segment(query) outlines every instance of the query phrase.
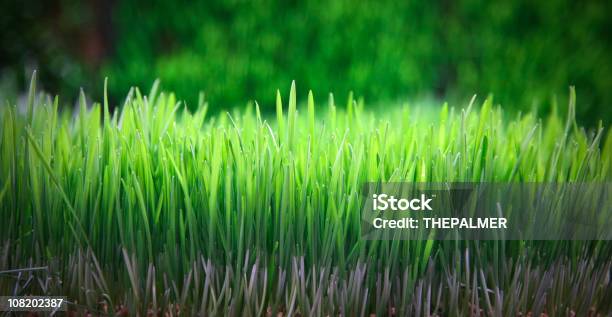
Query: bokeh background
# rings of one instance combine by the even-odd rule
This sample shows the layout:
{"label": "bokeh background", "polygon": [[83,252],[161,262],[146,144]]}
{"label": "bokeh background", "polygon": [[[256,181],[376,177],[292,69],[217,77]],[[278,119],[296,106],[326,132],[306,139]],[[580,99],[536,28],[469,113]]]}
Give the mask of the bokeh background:
{"label": "bokeh background", "polygon": [[109,95],[116,104],[120,102],[131,86],[137,85],[147,92],[155,78],[161,78],[163,89],[172,90],[191,107],[195,106],[199,91],[204,91],[212,109],[222,109],[244,105],[248,100],[257,100],[263,107],[271,109],[276,88],[286,90],[291,80],[296,79],[299,89],[313,89],[316,99],[323,101],[331,91],[342,100],[351,90],[369,103],[384,104],[391,101],[432,98],[453,102],[468,100],[474,94],[493,94],[495,102],[515,111],[536,109],[542,115],[549,111],[555,99],[564,109],[569,85],[577,86],[578,102],[577,116],[584,125],[595,125],[600,119],[609,124],[612,117],[612,1],[573,1],[569,0],[527,1],[442,0],[436,1],[344,1],[201,1],[69,0],[23,1],[8,0],[0,4],[0,89],[5,97],[23,90],[33,69],[39,70],[41,85],[50,92],[60,94],[63,100],[74,98],[81,86],[96,100],[101,100],[103,78],[109,76]]}

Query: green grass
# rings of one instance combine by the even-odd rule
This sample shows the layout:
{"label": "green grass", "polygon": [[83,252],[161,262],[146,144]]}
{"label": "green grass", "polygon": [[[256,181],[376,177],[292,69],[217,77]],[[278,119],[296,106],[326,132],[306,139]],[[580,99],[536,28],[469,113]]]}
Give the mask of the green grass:
{"label": "green grass", "polygon": [[291,87],[288,100],[277,95],[276,118],[264,116],[259,105],[252,104],[241,110],[209,117],[203,99],[195,113],[185,112],[172,93],[159,92],[157,83],[146,96],[137,89],[131,90],[124,104],[111,114],[107,102],[88,104],[82,96],[78,111],[58,111],[58,99],[35,92],[34,78],[25,111],[9,103],[0,110],[0,217],[5,220],[1,237],[0,271],[21,269],[0,274],[0,294],[64,294],[74,303],[73,310],[114,311],[121,304],[126,312],[173,311],[227,315],[257,314],[356,315],[375,313],[463,315],[478,311],[514,316],[521,312],[584,315],[590,310],[609,314],[611,246],[607,241],[365,241],[360,239],[360,187],[366,181],[610,182],[612,174],[612,135],[601,127],[591,132],[577,126],[574,119],[575,99],[572,89],[568,118],[563,121],[555,111],[543,121],[528,113],[512,118],[504,117],[504,111],[487,98],[479,108],[473,101],[463,109],[445,106],[436,110],[407,106],[372,110],[350,98],[342,108],[330,96],[328,105],[315,105],[310,95],[305,106],[298,106],[295,85]]}

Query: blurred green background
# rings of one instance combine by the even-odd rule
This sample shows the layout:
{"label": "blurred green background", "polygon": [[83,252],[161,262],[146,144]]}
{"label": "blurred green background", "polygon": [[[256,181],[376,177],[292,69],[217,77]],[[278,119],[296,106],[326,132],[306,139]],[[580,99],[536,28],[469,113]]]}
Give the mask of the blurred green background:
{"label": "blurred green background", "polygon": [[96,99],[100,101],[103,77],[108,76],[111,99],[119,103],[132,85],[137,85],[147,91],[155,78],[161,78],[163,88],[174,91],[192,107],[196,104],[198,92],[203,90],[212,108],[221,109],[243,105],[249,100],[256,100],[265,108],[272,109],[274,93],[278,87],[285,91],[291,80],[296,79],[302,96],[310,87],[318,100],[326,100],[330,91],[343,100],[350,90],[371,104],[426,97],[465,102],[475,93],[481,96],[494,93],[495,102],[515,110],[529,110],[536,107],[544,115],[555,98],[565,108],[568,85],[576,85],[578,94],[578,118],[583,124],[609,123],[612,118],[612,1],[484,1],[480,0],[404,1],[157,1],[52,0],[2,3],[0,58],[0,90],[22,90],[32,69],[38,69],[43,79],[39,82],[47,89],[73,99],[81,86]]}

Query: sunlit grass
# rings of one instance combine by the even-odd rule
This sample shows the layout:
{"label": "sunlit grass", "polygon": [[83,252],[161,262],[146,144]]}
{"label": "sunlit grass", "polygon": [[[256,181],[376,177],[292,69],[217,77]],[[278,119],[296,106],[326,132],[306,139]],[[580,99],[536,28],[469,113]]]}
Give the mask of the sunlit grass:
{"label": "sunlit grass", "polygon": [[[107,102],[88,104],[82,95],[79,111],[58,111],[58,99],[31,91],[25,114],[13,105],[0,109],[0,182],[0,215],[4,220],[1,270],[47,266],[47,272],[64,283],[49,282],[48,291],[36,283],[16,288],[13,279],[2,279],[1,293],[42,291],[67,295],[92,309],[104,310],[104,305],[124,304],[132,312],[159,308],[167,311],[175,303],[188,313],[255,314],[279,311],[306,315],[384,313],[393,308],[398,314],[443,312],[465,314],[475,309],[508,313],[549,310],[586,312],[594,305],[605,311],[610,306],[602,301],[610,285],[597,280],[609,275],[611,248],[607,242],[571,242],[361,241],[359,190],[365,181],[579,182],[612,180],[612,135],[601,128],[586,131],[574,122],[575,97],[572,89],[567,120],[562,120],[556,112],[541,120],[528,113],[510,117],[489,98],[480,104],[472,101],[463,110],[445,105],[433,112],[408,106],[373,111],[351,98],[340,108],[330,95],[328,105],[315,105],[311,93],[304,107],[298,107],[295,86],[291,86],[288,101],[277,94],[276,118],[261,114],[262,108],[254,103],[239,111],[208,116],[203,99],[195,113],[185,112],[173,94],[159,92],[157,83],[147,96],[133,88],[123,105],[110,114]],[[583,300],[575,297],[582,288],[590,290]]]}

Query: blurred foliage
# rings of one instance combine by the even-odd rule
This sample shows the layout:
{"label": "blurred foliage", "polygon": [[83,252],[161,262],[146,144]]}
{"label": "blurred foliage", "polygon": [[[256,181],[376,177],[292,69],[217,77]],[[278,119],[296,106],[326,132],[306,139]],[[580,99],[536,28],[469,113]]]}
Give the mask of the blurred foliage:
{"label": "blurred foliage", "polygon": [[612,88],[611,6],[609,1],[495,1],[473,0],[451,1],[331,1],[323,4],[318,1],[246,1],[174,2],[150,1],[146,4],[136,1],[122,1],[116,8],[117,43],[115,56],[105,69],[115,94],[122,94],[132,84],[148,87],[154,78],[161,77],[163,85],[195,104],[198,90],[204,90],[213,106],[219,107],[240,104],[252,98],[271,109],[275,89],[286,87],[295,78],[299,87],[313,89],[317,98],[326,99],[328,91],[344,97],[350,89],[370,100],[381,100],[432,93],[439,97],[469,99],[474,92],[483,96],[494,92],[496,101],[507,107],[526,109],[537,103],[545,111],[553,96],[565,101],[569,85],[577,85],[579,102],[578,117],[591,124],[600,119],[611,120]]}
{"label": "blurred foliage", "polygon": [[578,117],[583,123],[593,124],[602,119],[608,123],[612,117],[612,1],[577,1],[568,0],[530,1],[443,0],[439,1],[309,1],[148,1],[124,0],[112,4],[112,44],[102,48],[108,49],[94,76],[78,73],[85,87],[94,84],[99,98],[102,78],[109,75],[111,97],[120,98],[133,84],[148,89],[155,78],[160,78],[165,89],[173,90],[192,107],[197,103],[198,91],[204,91],[210,104],[218,109],[241,105],[248,100],[257,100],[264,108],[271,109],[276,88],[286,88],[294,78],[301,89],[313,89],[316,99],[324,100],[331,91],[342,100],[350,90],[372,102],[394,100],[406,97],[433,96],[453,100],[468,100],[474,92],[483,97],[493,92],[496,102],[510,108],[525,110],[537,105],[541,115],[547,112],[553,99],[567,100],[568,85],[576,85],[578,93]]}
{"label": "blurred foliage", "polygon": [[41,83],[45,89],[66,96],[74,96],[80,87],[90,83],[96,69],[87,67],[85,63],[80,62],[79,54],[81,50],[82,39],[88,36],[87,27],[94,15],[87,6],[76,0],[50,0],[46,1],[25,0],[21,1],[1,1],[0,10],[3,14],[0,20],[0,84],[0,97],[8,97],[18,91],[24,91],[34,70],[38,70],[38,74]]}
{"label": "blurred foliage", "polygon": [[325,100],[329,91],[345,96],[350,89],[371,98],[390,98],[426,90],[438,77],[439,44],[434,42],[435,18],[432,8],[425,4],[411,3],[393,3],[381,5],[374,1],[360,3],[347,1],[333,1],[326,4],[264,1],[260,2],[225,1],[184,5],[153,0],[147,6],[134,1],[123,1],[117,9],[118,19],[118,36],[116,57],[104,71],[110,75],[111,86],[125,90],[129,84],[150,85],[152,77],[160,77],[165,87],[176,91],[179,96],[194,99],[202,88],[214,107],[241,104],[250,98],[271,107],[276,88],[285,88],[294,78],[302,89],[311,88]]}

